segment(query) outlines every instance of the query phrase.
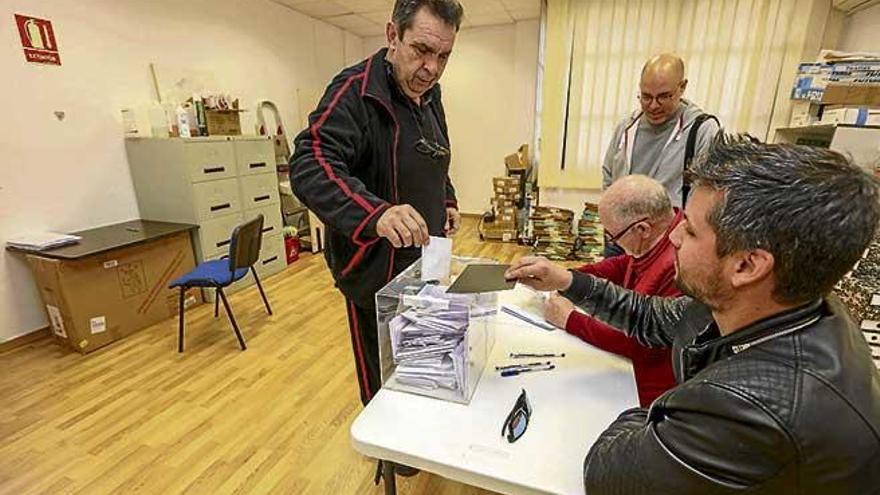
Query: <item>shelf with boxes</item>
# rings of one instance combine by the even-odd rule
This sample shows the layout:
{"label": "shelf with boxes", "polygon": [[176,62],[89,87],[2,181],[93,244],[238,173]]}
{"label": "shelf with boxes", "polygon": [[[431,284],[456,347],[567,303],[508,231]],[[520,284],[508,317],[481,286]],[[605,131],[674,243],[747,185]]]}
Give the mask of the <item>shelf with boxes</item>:
{"label": "shelf with boxes", "polygon": [[[194,245],[198,262],[226,257],[229,247],[229,237],[236,226],[260,214],[264,216],[263,241],[260,257],[255,267],[261,277],[280,272],[287,265],[282,232],[282,219],[273,145],[268,136],[220,136],[198,138],[135,138],[126,140],[127,153],[141,217],[146,219],[196,224],[200,227],[194,235]],[[234,291],[252,284],[253,280],[249,275],[228,289]],[[213,291],[205,291],[205,298],[213,301]]]}

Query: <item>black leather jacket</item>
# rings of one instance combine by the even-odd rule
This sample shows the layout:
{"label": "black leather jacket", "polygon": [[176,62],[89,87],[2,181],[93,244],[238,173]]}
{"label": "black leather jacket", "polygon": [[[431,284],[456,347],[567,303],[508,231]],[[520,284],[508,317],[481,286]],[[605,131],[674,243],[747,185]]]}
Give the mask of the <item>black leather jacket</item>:
{"label": "black leather jacket", "polygon": [[588,312],[649,346],[673,346],[674,371],[680,384],[657,399],[648,410],[637,408],[623,412],[592,446],[584,462],[585,489],[588,494],[772,494],[859,495],[880,493],[880,379],[863,336],[838,300],[832,296],[759,321],[732,334],[721,337],[707,307],[687,297],[668,299],[639,295],[588,275],[574,272],[574,283],[563,295]]}

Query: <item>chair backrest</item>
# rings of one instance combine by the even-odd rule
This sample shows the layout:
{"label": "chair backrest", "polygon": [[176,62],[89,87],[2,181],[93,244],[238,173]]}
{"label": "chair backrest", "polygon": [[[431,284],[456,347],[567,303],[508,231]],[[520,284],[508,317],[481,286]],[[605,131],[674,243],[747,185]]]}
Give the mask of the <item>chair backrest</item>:
{"label": "chair backrest", "polygon": [[238,269],[244,268],[248,268],[258,260],[261,247],[264,218],[261,213],[255,218],[238,226],[233,231],[230,242],[229,261],[229,267],[232,272]]}

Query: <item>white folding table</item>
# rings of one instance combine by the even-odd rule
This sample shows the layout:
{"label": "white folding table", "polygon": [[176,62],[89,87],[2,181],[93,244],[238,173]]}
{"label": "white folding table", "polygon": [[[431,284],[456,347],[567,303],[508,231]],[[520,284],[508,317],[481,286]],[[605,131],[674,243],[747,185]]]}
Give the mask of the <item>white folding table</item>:
{"label": "white folding table", "polygon": [[[395,494],[393,463],[410,466],[467,484],[506,494],[583,494],[582,468],[584,456],[600,434],[624,410],[638,404],[630,362],[597,349],[561,330],[546,331],[500,311],[489,324],[496,335],[494,349],[470,403],[464,405],[383,388],[356,418],[351,428],[353,447],[364,455],[385,461],[385,493]],[[528,373],[513,377],[501,377],[494,366],[515,362],[507,356],[510,352],[565,353],[565,358],[554,358],[556,370]],[[511,444],[502,434],[502,425],[522,389],[526,390],[533,411],[527,430],[519,440]],[[501,294],[502,302],[516,302],[528,289],[519,288]]]}

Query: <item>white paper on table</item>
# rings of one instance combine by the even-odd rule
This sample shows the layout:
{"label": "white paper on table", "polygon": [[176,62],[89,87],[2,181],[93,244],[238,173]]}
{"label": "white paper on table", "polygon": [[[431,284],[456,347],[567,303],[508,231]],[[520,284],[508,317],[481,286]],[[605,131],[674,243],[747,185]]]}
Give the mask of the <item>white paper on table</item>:
{"label": "white paper on table", "polygon": [[449,238],[431,236],[429,244],[422,246],[421,280],[425,281],[436,280],[444,280],[449,278],[450,273],[452,249],[452,240]]}

